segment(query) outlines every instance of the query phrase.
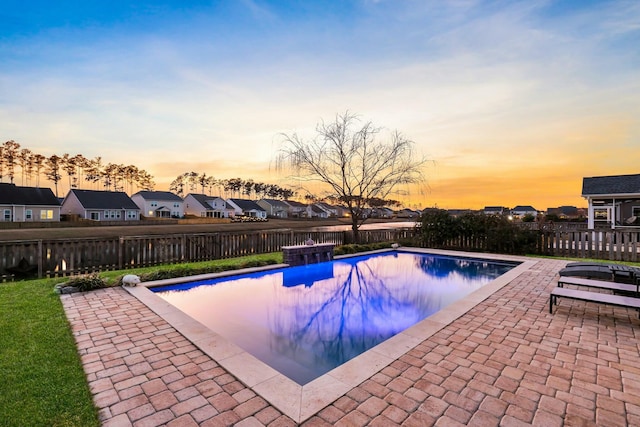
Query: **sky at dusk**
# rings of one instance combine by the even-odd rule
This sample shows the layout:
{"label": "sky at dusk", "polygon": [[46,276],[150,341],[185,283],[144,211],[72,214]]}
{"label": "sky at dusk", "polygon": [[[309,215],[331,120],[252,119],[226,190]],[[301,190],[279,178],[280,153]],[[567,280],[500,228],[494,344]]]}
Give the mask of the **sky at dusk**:
{"label": "sky at dusk", "polygon": [[44,156],[80,153],[89,158],[100,156],[104,162],[132,164],[153,174],[157,190],[168,190],[168,183],[183,172],[194,171],[222,179],[237,177],[286,186],[288,179],[273,167],[283,131],[313,138],[316,124],[348,110],[377,125],[399,131],[414,142],[418,154],[426,158],[426,189],[413,189],[401,199],[407,206],[475,209],[490,205],[531,205],[540,210],[561,205],[587,206],[580,196],[583,177],[640,173],[640,4],[638,0],[493,1],[471,0],[434,1],[402,0],[286,1],[249,0],[203,1],[45,1],[3,0],[0,15],[0,141],[12,140]]}

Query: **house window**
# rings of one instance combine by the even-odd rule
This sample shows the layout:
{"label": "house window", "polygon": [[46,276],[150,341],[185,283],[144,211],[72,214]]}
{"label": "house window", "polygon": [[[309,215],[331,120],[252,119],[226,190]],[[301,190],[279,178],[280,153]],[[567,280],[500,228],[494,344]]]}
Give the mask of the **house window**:
{"label": "house window", "polygon": [[127,211],[127,218],[130,219],[136,219],[136,212],[134,211]]}
{"label": "house window", "polygon": [[52,220],[53,218],[53,210],[42,210],[40,213],[40,219],[43,220]]}
{"label": "house window", "polygon": [[158,203],[156,202],[151,202],[150,205],[152,207],[157,207],[158,205]]}
{"label": "house window", "polygon": [[640,217],[640,206],[636,207],[633,207],[632,210],[632,216]]}
{"label": "house window", "polygon": [[5,209],[4,212],[4,220],[7,221],[11,221],[12,217],[11,214],[11,210],[9,209]]}
{"label": "house window", "polygon": [[[110,219],[115,219],[116,217],[116,211],[105,211],[104,214],[104,218],[107,219],[112,218]],[[118,219],[120,217],[120,213],[118,211],[117,215]]]}
{"label": "house window", "polygon": [[100,216],[99,212],[91,212],[90,215],[90,219],[92,220],[96,220],[96,221],[100,220]]}
{"label": "house window", "polygon": [[608,209],[604,208],[597,208],[599,209],[594,209],[594,219],[597,221],[607,221],[608,219]]}
{"label": "house window", "polygon": [[32,220],[33,218],[33,213],[31,209],[27,209],[26,211],[25,209],[25,220]]}

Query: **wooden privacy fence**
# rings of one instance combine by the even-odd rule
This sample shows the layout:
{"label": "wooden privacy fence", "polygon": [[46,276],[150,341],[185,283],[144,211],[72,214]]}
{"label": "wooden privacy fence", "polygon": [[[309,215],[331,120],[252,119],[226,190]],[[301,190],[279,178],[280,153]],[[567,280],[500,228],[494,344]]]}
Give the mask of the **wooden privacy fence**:
{"label": "wooden privacy fence", "polygon": [[540,232],[538,243],[538,254],[566,257],[602,259],[606,260],[640,262],[640,229],[628,229],[626,230],[597,230]]}
{"label": "wooden privacy fence", "polygon": [[[263,232],[190,234],[104,238],[32,240],[28,241],[10,241],[0,242],[0,270],[4,281],[23,276],[52,277],[111,270],[128,269],[175,263],[204,261],[280,251],[283,246],[302,245],[310,238],[319,243],[331,243],[340,245],[353,241],[350,231],[317,232],[307,231],[267,231]],[[395,241],[413,236],[414,230],[392,229],[382,230],[360,231],[361,241],[369,243],[388,241]]]}
{"label": "wooden privacy fence", "polygon": [[[573,230],[569,231],[560,229],[552,230],[531,230],[535,240],[518,247],[519,250],[524,250],[526,254],[579,258],[588,258],[617,261],[640,262],[640,228],[621,230]],[[492,238],[490,243],[486,236],[458,236],[436,244],[422,242],[421,246],[436,247],[445,249],[478,252],[519,253],[513,249],[518,244],[507,238],[501,239]]]}
{"label": "wooden privacy fence", "polygon": [[[23,276],[52,277],[109,270],[129,269],[175,263],[204,261],[280,251],[283,246],[302,245],[310,238],[319,243],[332,243],[339,245],[353,242],[352,231],[317,232],[303,231],[264,231],[266,232],[186,234],[108,238],[60,239],[0,242],[0,272],[4,281]],[[538,231],[535,244],[528,253],[535,255],[543,255],[623,261],[640,262],[640,229],[626,229],[628,230]],[[416,229],[387,229],[383,230],[360,230],[360,243],[393,242],[407,242],[416,237]],[[439,246],[447,249],[479,252],[488,251],[485,239],[459,237]],[[510,242],[505,241],[503,247],[494,249],[508,254]]]}

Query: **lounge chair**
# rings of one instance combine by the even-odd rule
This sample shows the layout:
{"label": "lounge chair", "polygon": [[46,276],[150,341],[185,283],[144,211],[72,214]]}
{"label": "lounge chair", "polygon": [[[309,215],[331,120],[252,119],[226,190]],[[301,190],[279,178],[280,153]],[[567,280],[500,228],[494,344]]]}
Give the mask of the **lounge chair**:
{"label": "lounge chair", "polygon": [[558,298],[566,298],[602,304],[607,304],[636,309],[640,318],[640,298],[631,297],[578,290],[561,287],[556,287],[551,291],[550,296],[549,312],[553,314],[553,306],[558,304]]}
{"label": "lounge chair", "polygon": [[640,280],[640,268],[625,265],[608,263],[588,262],[572,262],[558,272],[562,276],[579,277],[593,279],[606,280],[624,283],[635,283]]}

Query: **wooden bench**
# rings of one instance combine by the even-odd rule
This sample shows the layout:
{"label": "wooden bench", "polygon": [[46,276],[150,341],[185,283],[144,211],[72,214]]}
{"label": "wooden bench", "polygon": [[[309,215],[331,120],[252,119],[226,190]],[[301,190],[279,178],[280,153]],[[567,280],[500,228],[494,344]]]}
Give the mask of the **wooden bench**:
{"label": "wooden bench", "polygon": [[577,277],[561,277],[558,281],[558,286],[562,288],[564,284],[571,285],[588,287],[618,291],[629,292],[638,295],[640,288],[640,283],[634,285],[630,284],[607,281],[581,278]]}
{"label": "wooden bench", "polygon": [[557,299],[560,297],[584,301],[589,302],[593,302],[612,305],[629,308],[635,308],[638,312],[640,318],[640,298],[629,297],[602,293],[571,289],[560,287],[555,287],[550,294],[550,304],[549,309],[550,313],[553,313],[553,305],[557,303]]}

